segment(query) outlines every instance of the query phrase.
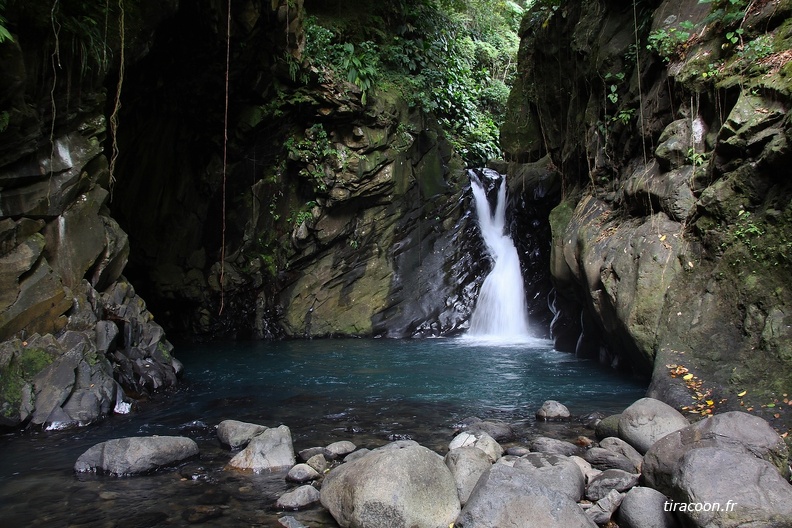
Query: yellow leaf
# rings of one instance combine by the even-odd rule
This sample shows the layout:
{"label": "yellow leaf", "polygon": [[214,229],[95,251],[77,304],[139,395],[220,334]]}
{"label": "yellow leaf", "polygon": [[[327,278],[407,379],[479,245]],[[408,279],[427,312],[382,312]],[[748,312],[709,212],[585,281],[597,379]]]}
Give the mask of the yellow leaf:
{"label": "yellow leaf", "polygon": [[742,397],[746,395],[747,394],[747,390],[745,390],[743,391],[739,393],[738,392],[738,397]]}
{"label": "yellow leaf", "polygon": [[666,239],[666,235],[662,235],[659,237],[660,241],[664,241]]}
{"label": "yellow leaf", "polygon": [[694,377],[692,373],[691,375],[690,373],[683,376],[683,380],[689,380],[693,378]]}
{"label": "yellow leaf", "polygon": [[714,405],[714,401],[712,400],[706,400],[707,405],[711,406]]}

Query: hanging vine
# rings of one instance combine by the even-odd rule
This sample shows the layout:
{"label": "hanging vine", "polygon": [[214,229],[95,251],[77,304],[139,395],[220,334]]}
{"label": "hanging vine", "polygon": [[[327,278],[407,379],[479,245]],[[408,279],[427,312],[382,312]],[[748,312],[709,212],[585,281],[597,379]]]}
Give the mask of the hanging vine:
{"label": "hanging vine", "polygon": [[113,110],[109,119],[111,139],[111,156],[109,164],[110,181],[109,182],[111,197],[115,181],[115,168],[119,153],[117,135],[121,105],[121,93],[124,79],[125,57],[125,13],[123,0],[118,0],[119,14],[119,20],[120,58],[119,73]]}
{"label": "hanging vine", "polygon": [[220,271],[219,280],[221,297],[220,306],[218,314],[222,314],[224,307],[224,283],[226,234],[226,191],[227,169],[228,124],[229,94],[230,47],[231,13],[231,0],[228,0],[227,21],[226,63],[225,78],[225,95],[224,118],[223,143],[222,184],[222,221],[221,240]]}
{"label": "hanging vine", "polygon": [[[57,107],[55,98],[55,94],[57,82],[57,70],[61,68],[60,55],[60,45],[59,38],[61,26],[57,19],[57,14],[59,7],[59,0],[54,0],[50,14],[50,21],[53,32],[54,40],[54,49],[51,56],[51,60],[53,79],[50,94],[51,109],[52,115],[49,139],[51,148],[50,153],[50,172],[54,166],[55,146],[54,138],[57,112]],[[48,208],[50,204],[51,185],[48,184],[47,201]]]}

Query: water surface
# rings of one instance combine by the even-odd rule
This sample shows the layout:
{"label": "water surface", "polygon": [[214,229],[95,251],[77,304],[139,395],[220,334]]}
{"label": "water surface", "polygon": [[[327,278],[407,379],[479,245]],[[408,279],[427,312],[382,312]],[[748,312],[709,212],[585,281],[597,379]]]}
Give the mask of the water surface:
{"label": "water surface", "polygon": [[[548,341],[528,339],[520,343],[496,343],[464,339],[383,340],[327,340],[214,344],[177,348],[177,355],[187,368],[182,385],[175,390],[143,403],[130,415],[115,415],[97,425],[69,431],[30,431],[0,436],[0,515],[5,526],[184,526],[192,523],[216,526],[280,526],[272,506],[278,496],[292,487],[281,475],[248,475],[222,470],[232,454],[217,444],[214,427],[225,418],[249,421],[269,426],[289,425],[297,451],[347,438],[362,447],[376,447],[394,439],[411,438],[443,454],[458,422],[470,416],[508,421],[517,429],[519,443],[540,435],[573,436],[586,430],[574,423],[569,426],[536,424],[533,415],[547,398],[565,403],[575,415],[618,412],[645,393],[645,384],[564,353],[555,352]],[[74,474],[71,469],[78,456],[95,443],[112,438],[148,435],[182,435],[194,438],[201,448],[201,458],[181,467],[146,476],[122,478]],[[319,507],[307,511],[288,513],[309,526],[337,526]]]}

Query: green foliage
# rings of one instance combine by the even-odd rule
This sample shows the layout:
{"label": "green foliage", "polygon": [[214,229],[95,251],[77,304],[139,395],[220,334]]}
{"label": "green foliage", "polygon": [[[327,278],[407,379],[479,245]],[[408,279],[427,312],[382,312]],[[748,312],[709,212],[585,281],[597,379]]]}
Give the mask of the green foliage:
{"label": "green foliage", "polygon": [[692,165],[696,167],[701,166],[706,162],[706,158],[704,154],[696,151],[694,148],[688,148],[687,159],[690,163]]}
{"label": "green foliage", "polygon": [[8,111],[3,111],[1,112],[0,113],[0,133],[5,131],[7,128],[9,124],[10,120],[10,115]]}
{"label": "green foliage", "polygon": [[712,4],[711,11],[704,21],[705,24],[715,23],[723,27],[728,27],[742,20],[745,16],[746,11],[750,3],[748,0],[699,0],[699,4]]}
{"label": "green foliage", "polygon": [[299,211],[292,211],[287,218],[287,222],[296,227],[312,220],[313,220],[313,210],[318,204],[314,201],[308,201]]}
{"label": "green foliage", "polygon": [[469,164],[481,164],[498,153],[498,129],[504,118],[509,89],[516,72],[516,56],[519,46],[517,31],[527,2],[523,0],[385,0],[375,8],[355,8],[355,17],[307,17],[304,25],[306,34],[305,63],[312,66],[322,74],[353,82],[361,89],[363,104],[374,89],[384,86],[402,91],[411,106],[436,115],[452,141]]}
{"label": "green foliage", "polygon": [[300,163],[299,174],[310,181],[315,193],[323,193],[327,191],[327,184],[325,170],[325,165],[337,163],[338,157],[338,151],[330,141],[322,124],[316,124],[305,131],[305,136],[301,138],[289,137],[285,144],[288,159]]}
{"label": "green foliage", "polygon": [[693,23],[686,21],[681,23],[678,27],[663,28],[653,31],[648,37],[647,49],[653,51],[659,55],[665,62],[669,62],[674,59],[683,57],[687,43],[691,36],[690,30],[693,30]]}

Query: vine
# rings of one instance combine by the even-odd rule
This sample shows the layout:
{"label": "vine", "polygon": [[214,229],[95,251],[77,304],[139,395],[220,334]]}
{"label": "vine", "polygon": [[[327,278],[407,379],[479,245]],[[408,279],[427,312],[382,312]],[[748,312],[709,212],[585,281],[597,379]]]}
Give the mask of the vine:
{"label": "vine", "polygon": [[111,138],[111,155],[109,165],[109,169],[110,179],[109,183],[111,198],[115,181],[115,168],[120,151],[118,145],[117,134],[119,123],[119,116],[121,105],[121,93],[124,79],[125,57],[124,49],[125,47],[125,13],[123,0],[118,0],[119,12],[119,20],[120,56],[119,73],[113,110],[110,116],[109,121]]}
{"label": "vine", "polygon": [[227,172],[228,130],[229,88],[230,56],[231,7],[231,0],[228,0],[227,17],[226,67],[225,74],[225,95],[224,118],[223,143],[222,184],[222,218],[221,241],[220,268],[219,280],[221,297],[218,315],[221,315],[224,309],[225,293],[224,283],[225,261],[226,231],[226,194]]}

